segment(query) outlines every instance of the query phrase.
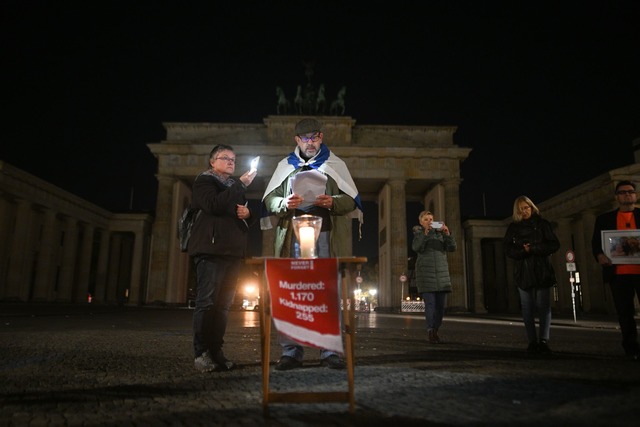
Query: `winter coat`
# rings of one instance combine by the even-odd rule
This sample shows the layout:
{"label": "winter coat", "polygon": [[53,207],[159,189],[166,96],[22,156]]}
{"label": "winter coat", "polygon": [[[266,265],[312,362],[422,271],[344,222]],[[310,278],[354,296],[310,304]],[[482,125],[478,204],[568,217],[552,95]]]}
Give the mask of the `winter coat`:
{"label": "winter coat", "polygon": [[249,226],[258,221],[260,216],[257,212],[251,211],[251,217],[245,221],[237,217],[237,205],[246,203],[245,193],[247,189],[241,181],[235,180],[232,185],[227,186],[214,176],[206,172],[197,177],[193,185],[192,207],[202,209],[201,213],[193,224],[192,233],[188,243],[188,252],[190,256],[225,256],[242,258],[246,256],[249,231]]}
{"label": "winter coat", "polygon": [[425,235],[423,227],[415,226],[412,244],[412,250],[417,253],[415,268],[416,286],[419,293],[440,291],[445,292],[451,292],[452,289],[447,257],[447,252],[453,252],[458,248],[455,240],[452,236],[432,229]]}
{"label": "winter coat", "polygon": [[[554,233],[551,224],[539,215],[535,214],[528,219],[518,222],[512,222],[509,226],[503,240],[504,249],[507,256],[515,260],[514,275],[515,284],[521,289],[538,288],[547,288],[557,284],[554,269],[551,262],[550,255],[556,252],[560,246],[558,239]],[[529,253],[525,251],[522,245],[527,242],[531,244]]]}
{"label": "winter coat", "polygon": [[[330,257],[342,257],[350,255],[350,247],[351,237],[350,224],[351,220],[347,215],[357,207],[353,198],[340,191],[336,182],[332,177],[327,175],[326,194],[333,196],[333,206],[329,213],[329,218],[331,222],[329,239],[330,245]],[[264,198],[267,211],[274,213],[278,218],[275,239],[275,257],[288,257],[291,252],[291,247],[293,234],[292,219],[295,212],[286,208],[286,196],[291,194],[290,179],[287,178],[275,189]],[[289,177],[294,175],[302,170],[296,169]]]}

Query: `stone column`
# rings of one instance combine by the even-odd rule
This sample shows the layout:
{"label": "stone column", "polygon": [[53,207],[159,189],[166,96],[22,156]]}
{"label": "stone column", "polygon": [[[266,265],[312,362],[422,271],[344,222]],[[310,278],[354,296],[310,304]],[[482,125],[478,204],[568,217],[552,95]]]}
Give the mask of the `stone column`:
{"label": "stone column", "polygon": [[176,228],[175,224],[170,221],[172,217],[171,212],[173,204],[173,184],[176,179],[172,176],[159,175],[158,178],[158,187],[156,211],[152,234],[153,244],[153,248],[150,260],[150,276],[148,281],[147,298],[146,304],[151,304],[158,301],[164,301],[167,290],[168,269],[170,244],[175,244]]}
{"label": "stone column", "polygon": [[139,305],[143,301],[141,300],[143,287],[142,280],[142,273],[141,268],[143,264],[142,259],[144,252],[144,233],[140,230],[136,230],[134,237],[134,244],[132,257],[133,257],[130,277],[128,305]]}
{"label": "stone column", "polygon": [[26,302],[29,300],[31,282],[32,264],[30,254],[30,244],[32,232],[31,228],[33,215],[32,204],[29,200],[20,199],[17,202],[13,236],[11,243],[11,247],[9,257],[10,260],[7,277],[7,285],[5,291],[5,299],[10,300],[16,300]]}
{"label": "stone column", "polygon": [[107,281],[106,302],[111,303],[118,303],[122,301],[124,297],[122,295],[118,295],[119,272],[121,263],[120,260],[122,249],[122,236],[117,233],[112,236],[111,243],[109,260]]}
{"label": "stone column", "polygon": [[[189,255],[181,252],[178,243],[178,237],[174,227],[172,231],[172,235],[168,242],[168,259],[166,284],[165,293],[163,300],[165,303],[174,304],[186,301],[187,292],[190,276],[189,274],[191,265]],[[176,225],[185,208],[191,204],[192,194],[191,188],[181,181],[173,181],[173,190],[171,211],[172,223]],[[149,301],[149,294],[144,300]]]}
{"label": "stone column", "polygon": [[456,311],[469,311],[465,277],[464,258],[464,245],[462,227],[460,220],[460,201],[459,189],[460,183],[459,179],[450,179],[443,183],[445,191],[445,220],[451,234],[456,240],[458,248],[455,252],[448,253],[448,260],[450,273],[452,284],[452,292],[449,296],[447,304],[449,310]]}
{"label": "stone column", "polygon": [[403,291],[403,287],[408,287],[407,281],[401,285],[399,279],[402,273],[407,273],[407,262],[408,258],[407,241],[406,200],[405,187],[406,181],[402,179],[390,179],[387,184],[390,188],[390,212],[389,231],[388,238],[390,243],[389,252],[391,268],[391,299],[393,309],[400,310],[402,294],[408,295],[408,288]]}
{"label": "stone column", "polygon": [[504,309],[510,312],[515,312],[519,311],[520,305],[519,301],[520,301],[519,291],[513,286],[505,286],[510,280],[506,277],[508,269],[507,262],[508,257],[506,256],[502,238],[498,239],[494,239],[492,244],[495,255],[496,275],[496,280],[500,283],[499,290],[504,302]]}
{"label": "stone column", "polygon": [[91,269],[94,232],[94,226],[90,224],[82,224],[83,233],[82,237],[79,260],[79,265],[77,270],[78,274],[74,296],[74,302],[80,303],[87,302],[89,291],[89,284]]}
{"label": "stone column", "polygon": [[110,244],[110,233],[106,230],[100,230],[100,246],[98,258],[98,262],[96,276],[96,281],[93,298],[93,303],[103,303],[107,301],[105,293],[106,292],[107,274]]}
{"label": "stone column", "polygon": [[77,219],[70,217],[65,217],[64,222],[63,239],[60,278],[58,286],[57,301],[66,302],[71,302],[73,294],[73,287],[75,276],[78,242],[78,228]]}
{"label": "stone column", "polygon": [[473,311],[476,313],[486,313],[484,287],[481,239],[472,237],[470,244],[471,248],[471,272],[473,276],[473,288],[468,291],[473,292]]}
{"label": "stone column", "polygon": [[[9,262],[10,250],[11,248],[9,242],[11,242],[11,237],[14,231],[13,222],[13,206],[5,196],[4,192],[0,191],[0,242],[6,242],[6,244],[0,245],[0,278],[4,278],[8,277],[8,271],[10,266]],[[0,301],[6,296],[6,291],[8,288],[7,280],[0,279]]]}
{"label": "stone column", "polygon": [[35,279],[35,283],[32,300],[35,301],[51,301],[54,297],[55,272],[54,265],[54,257],[59,249],[59,230],[57,226],[57,212],[48,208],[44,208],[44,219],[39,253],[36,265]]}

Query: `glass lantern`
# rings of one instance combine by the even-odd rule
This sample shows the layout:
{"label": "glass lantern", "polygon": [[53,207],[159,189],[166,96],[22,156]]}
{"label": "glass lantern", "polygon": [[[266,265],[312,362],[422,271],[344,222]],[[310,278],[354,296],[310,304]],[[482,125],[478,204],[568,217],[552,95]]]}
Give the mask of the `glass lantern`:
{"label": "glass lantern", "polygon": [[321,231],[322,221],[322,217],[311,215],[302,215],[293,217],[293,228],[300,247],[300,258],[317,258],[316,243]]}

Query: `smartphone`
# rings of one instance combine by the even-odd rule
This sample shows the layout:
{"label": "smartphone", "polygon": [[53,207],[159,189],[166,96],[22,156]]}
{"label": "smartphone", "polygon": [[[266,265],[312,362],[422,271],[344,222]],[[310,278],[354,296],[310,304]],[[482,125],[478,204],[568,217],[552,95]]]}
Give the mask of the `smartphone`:
{"label": "smartphone", "polygon": [[443,223],[439,221],[434,221],[431,223],[431,227],[434,229],[439,229],[443,227]]}
{"label": "smartphone", "polygon": [[250,165],[251,171],[257,171],[258,165],[259,164],[260,156],[256,156],[251,160],[251,164]]}

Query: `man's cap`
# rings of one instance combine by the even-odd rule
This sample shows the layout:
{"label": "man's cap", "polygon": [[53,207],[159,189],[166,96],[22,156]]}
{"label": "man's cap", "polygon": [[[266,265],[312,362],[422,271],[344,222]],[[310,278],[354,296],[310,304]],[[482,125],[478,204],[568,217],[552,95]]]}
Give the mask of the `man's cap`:
{"label": "man's cap", "polygon": [[314,119],[310,118],[306,118],[298,122],[295,127],[295,135],[303,135],[317,132],[321,132],[321,123]]}

